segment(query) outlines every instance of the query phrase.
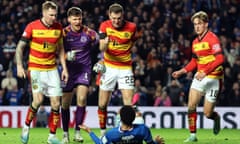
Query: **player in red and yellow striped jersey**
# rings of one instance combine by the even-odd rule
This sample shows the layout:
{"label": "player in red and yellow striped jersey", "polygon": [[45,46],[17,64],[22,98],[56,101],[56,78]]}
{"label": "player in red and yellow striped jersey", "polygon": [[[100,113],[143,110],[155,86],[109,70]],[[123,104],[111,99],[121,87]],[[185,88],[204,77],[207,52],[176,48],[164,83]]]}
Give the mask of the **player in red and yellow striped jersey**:
{"label": "player in red and yellow striped jersey", "polygon": [[104,53],[104,62],[105,66],[116,68],[125,69],[130,69],[132,68],[131,51],[131,47],[132,47],[135,40],[135,36],[136,26],[134,23],[124,21],[121,30],[116,29],[113,25],[111,20],[106,20],[108,21],[103,22],[100,27],[100,33],[102,36],[106,34],[108,41],[108,46],[105,52]]}
{"label": "player in red and yellow striped jersey", "polygon": [[56,143],[61,143],[56,137],[56,131],[60,117],[59,111],[60,105],[60,96],[62,96],[62,90],[60,84],[60,79],[57,68],[56,57],[56,53],[59,52],[59,58],[62,65],[63,69],[61,77],[65,82],[68,80],[68,74],[65,61],[65,54],[63,46],[62,33],[62,27],[60,23],[56,22],[57,12],[58,8],[56,4],[50,1],[46,1],[46,2],[42,4],[42,11],[43,15],[41,19],[32,22],[28,24],[23,33],[22,37],[18,43],[16,51],[17,69],[17,73],[18,77],[22,78],[26,78],[26,74],[22,63],[22,59],[23,51],[26,46],[29,42],[30,49],[28,67],[31,83],[33,96],[33,100],[30,106],[26,117],[25,124],[22,131],[21,140],[24,144],[28,143],[29,135],[29,131],[30,125],[39,107],[43,101],[44,95],[49,96],[51,104],[51,109],[49,125],[50,133],[47,141],[49,144]]}
{"label": "player in red and yellow striped jersey", "polygon": [[208,118],[214,120],[213,132],[216,136],[220,130],[220,117],[217,112],[214,111],[215,106],[218,96],[221,91],[223,76],[223,67],[224,57],[222,53],[222,48],[221,48],[219,40],[216,35],[212,32],[208,30],[208,16],[206,12],[201,11],[194,14],[191,19],[193,23],[195,32],[198,34],[197,38],[193,41],[192,46],[192,51],[193,55],[191,61],[183,68],[177,71],[173,72],[172,77],[177,78],[181,76],[181,75],[194,70],[197,69],[197,71],[194,77],[190,90],[189,94],[188,109],[188,120],[190,133],[191,133],[189,138],[184,141],[187,142],[193,142],[197,141],[196,132],[196,127],[197,115],[196,108],[200,101],[202,96],[205,96],[204,105],[204,115]]}
{"label": "player in red and yellow striped jersey", "polygon": [[98,108],[98,112],[100,128],[102,129],[102,133],[104,133],[106,128],[107,106],[110,100],[111,93],[115,88],[116,84],[118,84],[118,89],[120,89],[122,94],[123,100],[124,105],[131,105],[132,98],[133,94],[134,84],[134,79],[132,69],[131,49],[134,43],[137,38],[136,33],[136,26],[134,23],[124,20],[124,14],[123,7],[119,4],[116,3],[109,6],[109,19],[101,23],[99,30],[100,42],[100,47],[99,45],[100,50],[104,52],[104,56],[103,59],[106,70],[105,72],[101,74],[100,83],[99,97]]}

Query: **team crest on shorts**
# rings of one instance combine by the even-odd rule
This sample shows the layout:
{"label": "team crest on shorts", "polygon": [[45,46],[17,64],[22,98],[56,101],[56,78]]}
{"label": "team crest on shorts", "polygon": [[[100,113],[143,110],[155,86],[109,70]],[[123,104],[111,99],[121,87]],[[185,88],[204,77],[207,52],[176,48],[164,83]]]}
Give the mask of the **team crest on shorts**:
{"label": "team crest on shorts", "polygon": [[33,85],[33,89],[37,89],[39,87],[37,85]]}

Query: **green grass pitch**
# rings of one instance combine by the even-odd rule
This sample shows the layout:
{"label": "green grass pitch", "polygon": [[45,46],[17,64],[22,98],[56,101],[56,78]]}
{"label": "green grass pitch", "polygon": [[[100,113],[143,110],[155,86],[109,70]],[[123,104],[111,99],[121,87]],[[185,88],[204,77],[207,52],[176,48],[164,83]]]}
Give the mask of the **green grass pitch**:
{"label": "green grass pitch", "polygon": [[[195,144],[240,144],[240,130],[236,129],[222,129],[219,135],[216,136],[213,134],[211,129],[198,129],[197,135],[198,137],[198,142],[195,142]],[[151,129],[153,136],[155,136],[159,134],[163,137],[164,137],[165,141],[166,144],[183,144],[183,140],[186,139],[189,134],[187,129]],[[17,128],[0,128],[0,144],[21,144],[20,137],[21,129]],[[29,143],[27,144],[46,144],[46,138],[47,140],[49,130],[46,128],[31,128],[30,132],[30,136]],[[84,144],[93,144],[93,143],[87,133],[86,133],[82,131],[81,133],[84,139]],[[70,128],[70,135],[71,143],[69,144],[78,144],[72,141],[74,130]],[[59,128],[57,131],[57,135],[60,140],[62,137],[62,129]],[[98,135],[100,133],[99,129],[91,129]]]}

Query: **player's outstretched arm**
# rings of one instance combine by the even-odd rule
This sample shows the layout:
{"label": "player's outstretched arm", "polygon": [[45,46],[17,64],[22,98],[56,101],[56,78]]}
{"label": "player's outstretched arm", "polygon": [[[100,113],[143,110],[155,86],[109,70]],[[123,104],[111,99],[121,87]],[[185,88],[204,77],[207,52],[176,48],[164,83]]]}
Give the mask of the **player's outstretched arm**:
{"label": "player's outstretched arm", "polygon": [[92,132],[90,128],[88,126],[84,125],[79,125],[80,128],[88,133],[91,133]]}
{"label": "player's outstretched arm", "polygon": [[187,73],[186,69],[183,68],[177,71],[175,71],[172,73],[172,77],[176,79],[180,77],[182,75],[186,73]]}
{"label": "player's outstretched arm", "polygon": [[96,144],[103,144],[96,134],[93,132],[91,130],[88,126],[84,125],[79,125],[80,128],[88,133],[89,133],[89,135],[94,142]]}

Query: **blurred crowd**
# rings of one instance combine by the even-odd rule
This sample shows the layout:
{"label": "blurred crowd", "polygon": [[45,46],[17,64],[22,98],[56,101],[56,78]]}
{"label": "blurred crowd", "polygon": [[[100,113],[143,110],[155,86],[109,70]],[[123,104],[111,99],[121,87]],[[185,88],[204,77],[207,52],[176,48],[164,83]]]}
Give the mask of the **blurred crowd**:
{"label": "blurred crowd", "polygon": [[[224,82],[219,100],[217,106],[240,106],[240,0],[126,0],[122,1],[104,0],[57,0],[59,7],[59,12],[58,19],[65,27],[67,24],[66,12],[69,7],[74,6],[80,7],[84,12],[84,24],[97,31],[100,23],[107,18],[108,6],[114,2],[117,2],[123,5],[125,10],[125,19],[136,23],[138,28],[138,33],[140,37],[132,49],[132,54],[135,78],[135,93],[133,99],[133,103],[141,106],[185,106],[187,102],[188,92],[194,73],[190,73],[177,80],[172,78],[171,74],[175,69],[179,69],[191,59],[191,43],[195,36],[190,19],[193,13],[202,10],[206,11],[209,15],[210,21],[209,29],[219,36],[225,57],[225,77]],[[16,46],[27,23],[41,17],[41,5],[44,0],[40,0],[36,1],[32,0],[0,0],[1,17],[0,22],[0,101],[0,105],[28,105],[31,100],[31,90],[30,85],[27,79],[19,79],[16,75],[16,64],[14,58]],[[88,100],[88,105],[97,105],[98,91],[98,87],[95,82],[97,74],[93,73],[92,85],[90,86]],[[121,105],[121,93],[117,90],[112,93],[111,105]],[[92,53],[93,63],[97,62],[101,57],[97,46]],[[25,66],[27,69],[27,53],[25,57]]]}

